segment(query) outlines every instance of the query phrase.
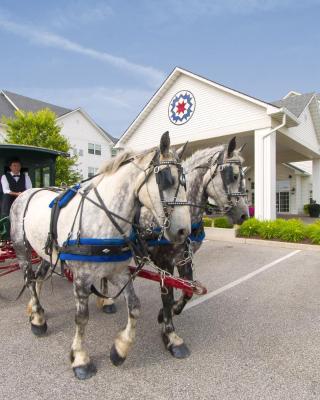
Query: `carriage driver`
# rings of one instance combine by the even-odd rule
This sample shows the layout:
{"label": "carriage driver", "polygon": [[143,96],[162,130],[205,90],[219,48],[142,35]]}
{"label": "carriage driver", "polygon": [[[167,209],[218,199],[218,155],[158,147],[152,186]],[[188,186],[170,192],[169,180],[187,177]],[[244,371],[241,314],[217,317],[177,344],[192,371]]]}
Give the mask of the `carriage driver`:
{"label": "carriage driver", "polygon": [[21,173],[21,163],[19,159],[15,158],[10,161],[9,167],[10,171],[8,171],[2,176],[1,181],[3,193],[3,196],[1,208],[1,216],[4,217],[10,215],[10,209],[15,199],[24,191],[30,188],[32,188],[32,184],[30,178],[27,174]]}

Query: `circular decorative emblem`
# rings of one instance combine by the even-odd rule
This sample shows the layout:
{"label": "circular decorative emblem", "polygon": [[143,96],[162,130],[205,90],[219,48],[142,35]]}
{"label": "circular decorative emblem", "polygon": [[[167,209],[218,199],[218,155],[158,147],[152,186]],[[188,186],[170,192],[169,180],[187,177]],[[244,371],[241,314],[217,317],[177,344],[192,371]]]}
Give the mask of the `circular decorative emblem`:
{"label": "circular decorative emblem", "polygon": [[193,114],[195,109],[195,99],[192,93],[186,90],[182,90],[175,94],[171,100],[169,105],[169,109],[168,111],[170,120],[173,124],[177,125],[181,125],[189,121]]}

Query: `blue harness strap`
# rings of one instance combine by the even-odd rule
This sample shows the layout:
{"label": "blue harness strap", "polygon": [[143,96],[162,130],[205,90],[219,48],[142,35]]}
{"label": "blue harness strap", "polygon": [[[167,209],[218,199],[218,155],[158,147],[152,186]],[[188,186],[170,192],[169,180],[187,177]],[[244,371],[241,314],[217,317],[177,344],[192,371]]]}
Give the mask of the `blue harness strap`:
{"label": "blue harness strap", "polygon": [[92,255],[84,255],[74,254],[64,253],[60,253],[60,260],[67,261],[72,261],[93,262],[119,262],[128,260],[132,257],[132,253],[130,250],[119,254],[109,254],[96,256]]}
{"label": "blue harness strap", "polygon": [[[64,261],[71,261],[94,262],[120,262],[128,260],[132,257],[132,251],[128,249],[127,245],[127,241],[121,238],[82,238],[78,239],[70,239],[66,241],[63,245],[59,258]],[[95,246],[98,247],[105,246],[109,250],[110,254],[100,254],[96,255],[80,254],[76,254],[76,251],[72,252],[72,248],[67,252],[62,250],[64,249],[68,250],[68,246],[76,248],[83,246],[90,246],[94,250]],[[135,240],[135,234],[132,232],[130,236],[130,240]],[[114,247],[114,250],[111,248]]]}
{"label": "blue harness strap", "polygon": [[[192,224],[191,229],[191,233],[188,238],[189,238],[191,242],[195,242],[200,243],[205,239],[205,233],[204,229],[200,229],[203,225],[202,221],[197,223]],[[147,245],[150,247],[165,245],[171,244],[172,243],[168,240],[164,238],[163,238],[159,240],[155,239],[147,240]],[[154,228],[154,232],[160,232],[160,228],[156,228],[155,230]]]}
{"label": "blue harness strap", "polygon": [[[65,192],[58,196],[59,197],[60,197],[58,201],[58,207],[61,208],[65,207],[76,194],[80,187],[80,184],[77,184],[72,187],[66,190]],[[57,198],[55,198],[50,202],[49,207],[50,208],[52,208]]]}

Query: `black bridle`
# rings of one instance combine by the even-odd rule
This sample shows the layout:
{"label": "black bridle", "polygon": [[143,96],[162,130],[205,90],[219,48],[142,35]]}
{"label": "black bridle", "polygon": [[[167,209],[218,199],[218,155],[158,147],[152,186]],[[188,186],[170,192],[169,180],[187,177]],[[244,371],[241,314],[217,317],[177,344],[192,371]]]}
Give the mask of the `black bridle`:
{"label": "black bridle", "polygon": [[[147,182],[153,172],[156,178],[156,182],[158,187],[160,199],[163,210],[163,222],[161,227],[162,231],[169,228],[171,223],[171,215],[175,206],[184,206],[190,204],[186,201],[177,201],[178,194],[181,186],[182,186],[186,192],[186,179],[183,168],[179,159],[167,160],[160,161],[160,156],[159,151],[157,151],[152,161],[145,171],[145,178],[138,188],[137,191],[137,199],[141,189]],[[172,174],[170,166],[176,167],[178,171],[178,184],[172,200],[165,200],[164,192],[174,186],[175,182],[175,179]],[[160,167],[164,166],[164,168]]]}
{"label": "black bridle", "polygon": [[[223,185],[224,191],[228,201],[227,205],[224,207],[223,211],[226,212],[230,210],[234,205],[231,199],[235,198],[237,204],[241,197],[245,197],[247,196],[243,182],[244,176],[244,172],[242,166],[241,160],[228,159],[224,161],[224,151],[223,149],[215,159],[216,152],[213,156],[211,156],[206,164],[195,168],[204,168],[210,170],[210,177],[204,187],[204,191],[207,192],[208,185],[212,183],[214,189],[213,180],[217,175],[219,171]],[[237,192],[230,192],[229,186],[235,182],[238,177],[235,178],[233,169],[233,165],[238,165],[240,178],[239,189]]]}

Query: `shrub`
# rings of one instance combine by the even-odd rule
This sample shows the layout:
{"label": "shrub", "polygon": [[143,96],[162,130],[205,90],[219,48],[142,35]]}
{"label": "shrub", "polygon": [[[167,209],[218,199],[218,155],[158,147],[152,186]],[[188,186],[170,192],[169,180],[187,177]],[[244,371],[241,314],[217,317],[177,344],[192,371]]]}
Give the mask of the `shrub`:
{"label": "shrub", "polygon": [[310,203],[306,204],[303,206],[303,210],[305,215],[309,215],[309,208],[310,204],[308,204]]}
{"label": "shrub", "polygon": [[306,236],[306,228],[302,221],[298,219],[291,219],[279,225],[279,239],[286,241],[293,242],[298,242],[303,240]]}
{"label": "shrub", "polygon": [[318,222],[311,224],[306,227],[306,236],[310,239],[313,244],[320,244],[320,221],[316,221]]}
{"label": "shrub", "polygon": [[261,221],[260,224],[258,231],[260,237],[264,239],[274,239],[279,237],[280,233],[280,229],[281,224],[278,219],[274,221]]}
{"label": "shrub", "polygon": [[228,218],[226,217],[218,217],[220,218],[215,218],[213,222],[214,227],[221,228],[233,228],[233,224],[229,222]]}
{"label": "shrub", "polygon": [[213,219],[211,218],[204,217],[203,219],[203,223],[204,227],[212,227],[213,225]]}
{"label": "shrub", "polygon": [[259,230],[261,223],[261,222],[254,218],[249,218],[251,219],[246,220],[240,227],[238,232],[240,236],[247,237],[257,236],[259,234]]}

